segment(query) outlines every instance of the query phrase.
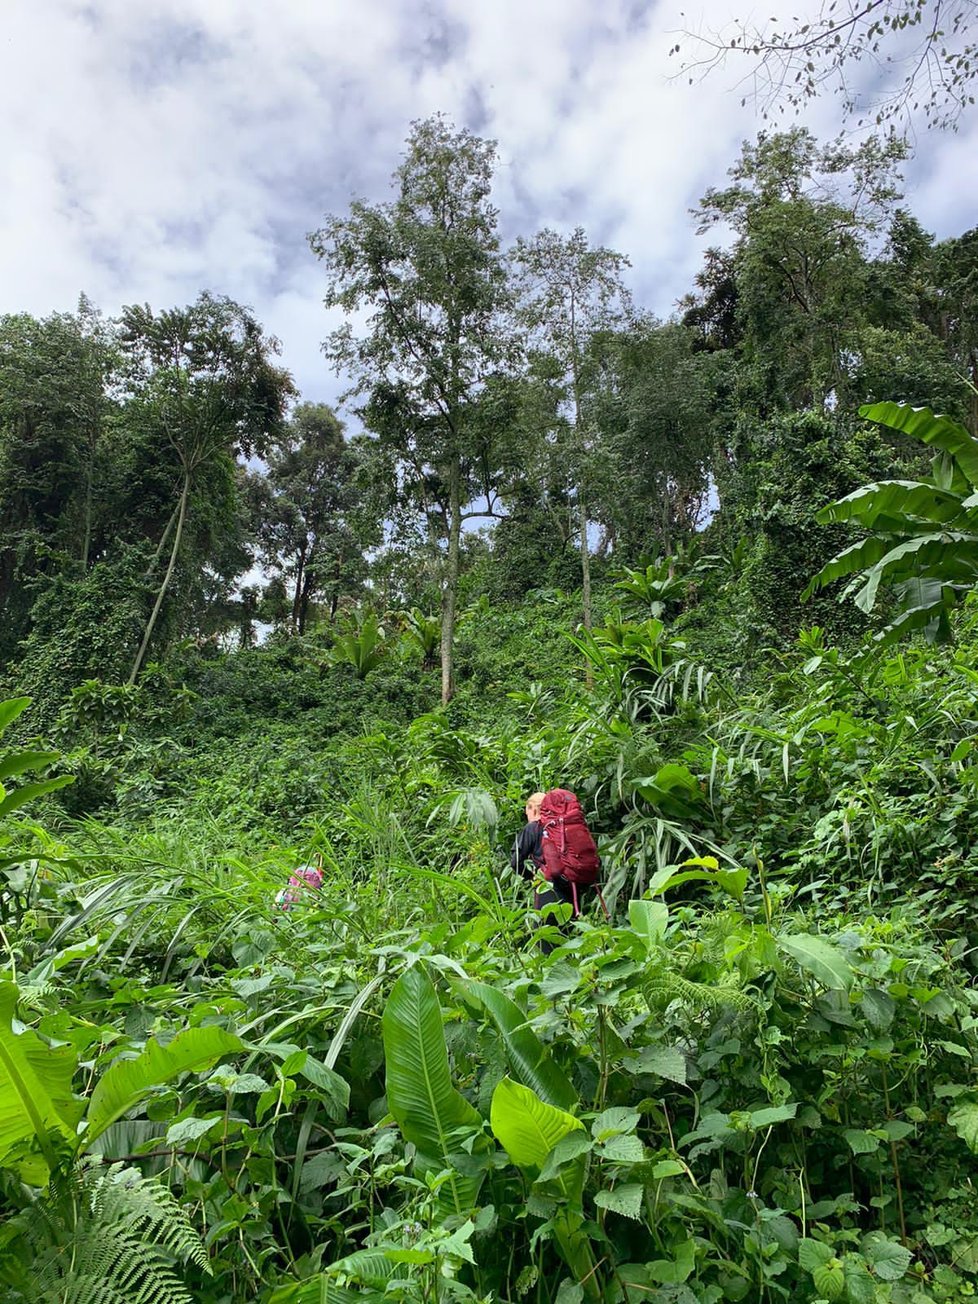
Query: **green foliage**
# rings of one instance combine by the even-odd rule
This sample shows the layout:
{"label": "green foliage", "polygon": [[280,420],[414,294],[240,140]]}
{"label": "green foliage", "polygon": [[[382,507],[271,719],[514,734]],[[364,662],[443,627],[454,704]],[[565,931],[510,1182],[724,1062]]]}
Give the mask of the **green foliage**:
{"label": "green foliage", "polygon": [[193,1297],[174,1271],[174,1265],[206,1267],[206,1256],[187,1215],[171,1192],[157,1182],[140,1177],[139,1171],[116,1164],[104,1169],[90,1165],[53,1181],[47,1198],[13,1220],[6,1229],[7,1255],[0,1263],[0,1277],[13,1292],[7,1297],[18,1304],[191,1304]]}
{"label": "green foliage", "polygon": [[440,1008],[429,978],[420,966],[413,967],[398,980],[385,1007],[383,1028],[389,1106],[406,1140],[417,1148],[419,1171],[448,1172],[446,1187],[447,1206],[459,1215],[468,1212],[475,1203],[483,1176],[481,1172],[465,1175],[453,1170],[456,1157],[463,1153],[475,1154],[485,1146],[479,1115],[452,1084]]}
{"label": "green foliage", "polygon": [[836,556],[812,578],[803,597],[839,578],[855,575],[859,578],[844,590],[863,611],[873,611],[880,589],[896,588],[898,613],[878,635],[877,642],[888,643],[921,628],[931,641],[948,642],[951,636],[949,613],[978,577],[978,441],[961,425],[929,410],[889,402],[860,408],[860,415],[885,427],[899,431],[938,449],[930,478],[916,481],[896,480],[870,484],[819,510],[818,518],[822,523],[853,521],[871,533]]}
{"label": "green foliage", "polygon": [[338,665],[345,664],[352,665],[358,679],[365,679],[380,663],[386,653],[384,629],[380,624],[376,613],[369,611],[348,619],[348,632],[336,634],[329,655],[330,662]]}

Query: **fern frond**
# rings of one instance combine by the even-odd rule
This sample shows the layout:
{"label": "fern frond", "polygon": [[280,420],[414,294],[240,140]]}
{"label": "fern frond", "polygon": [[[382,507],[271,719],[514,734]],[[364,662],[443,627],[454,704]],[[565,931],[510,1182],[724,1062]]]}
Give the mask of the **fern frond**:
{"label": "fern frond", "polygon": [[725,1008],[732,1008],[742,1013],[758,1014],[758,1005],[751,996],[737,988],[694,982],[674,973],[662,972],[649,978],[644,985],[645,996],[651,1008],[663,1008],[675,999],[694,1007],[718,1012]]}
{"label": "fern frond", "polygon": [[167,1188],[118,1163],[105,1168],[91,1163],[53,1178],[48,1193],[18,1217],[21,1271],[16,1282],[25,1304],[193,1304],[193,1298],[178,1276],[178,1267],[190,1263],[208,1272],[206,1253],[186,1215]]}

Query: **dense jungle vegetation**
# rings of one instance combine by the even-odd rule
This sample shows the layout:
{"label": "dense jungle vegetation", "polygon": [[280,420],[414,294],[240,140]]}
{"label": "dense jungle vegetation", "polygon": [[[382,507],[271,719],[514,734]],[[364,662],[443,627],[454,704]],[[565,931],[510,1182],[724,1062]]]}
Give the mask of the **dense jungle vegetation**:
{"label": "dense jungle vegetation", "polygon": [[[718,238],[674,318],[659,322],[629,299],[624,255],[550,230],[503,247],[492,192],[494,146],[437,118],[414,125],[388,204],[355,203],[311,236],[328,306],[349,314],[324,351],[349,382],[354,433],[326,406],[304,402],[251,311],[212,292],[183,308],[0,317],[0,1277],[7,1302],[475,1303],[963,1302],[978,1290],[978,1058],[974,843],[978,782],[978,230],[937,242],[902,203],[897,139],[823,147],[800,127],[751,142],[696,215]],[[594,901],[534,933],[528,886],[508,866],[527,793],[559,785],[579,794],[601,848],[609,921]],[[275,899],[296,867],[319,862],[325,883],[285,911]]]}

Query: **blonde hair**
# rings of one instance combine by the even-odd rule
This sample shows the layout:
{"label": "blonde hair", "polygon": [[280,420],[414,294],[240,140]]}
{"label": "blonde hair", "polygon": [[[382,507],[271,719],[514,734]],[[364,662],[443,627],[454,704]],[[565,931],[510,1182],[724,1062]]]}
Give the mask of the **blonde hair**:
{"label": "blonde hair", "polygon": [[525,805],[528,816],[532,807],[537,816],[545,794],[544,792],[534,792],[528,797]]}

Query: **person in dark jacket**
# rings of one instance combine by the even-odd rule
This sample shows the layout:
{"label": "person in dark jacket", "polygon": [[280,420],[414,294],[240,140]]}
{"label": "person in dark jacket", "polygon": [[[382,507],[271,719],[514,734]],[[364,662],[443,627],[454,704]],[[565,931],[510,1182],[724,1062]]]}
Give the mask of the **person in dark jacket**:
{"label": "person in dark jacket", "polygon": [[[570,884],[561,877],[555,877],[540,891],[540,870],[543,864],[542,837],[543,832],[539,817],[544,793],[536,792],[528,798],[525,807],[527,823],[516,838],[511,855],[511,867],[528,881],[535,882],[534,906],[542,915],[540,926],[551,921],[547,917],[547,906],[573,903],[573,892]],[[554,948],[553,943],[542,941],[541,950],[548,955]]]}

